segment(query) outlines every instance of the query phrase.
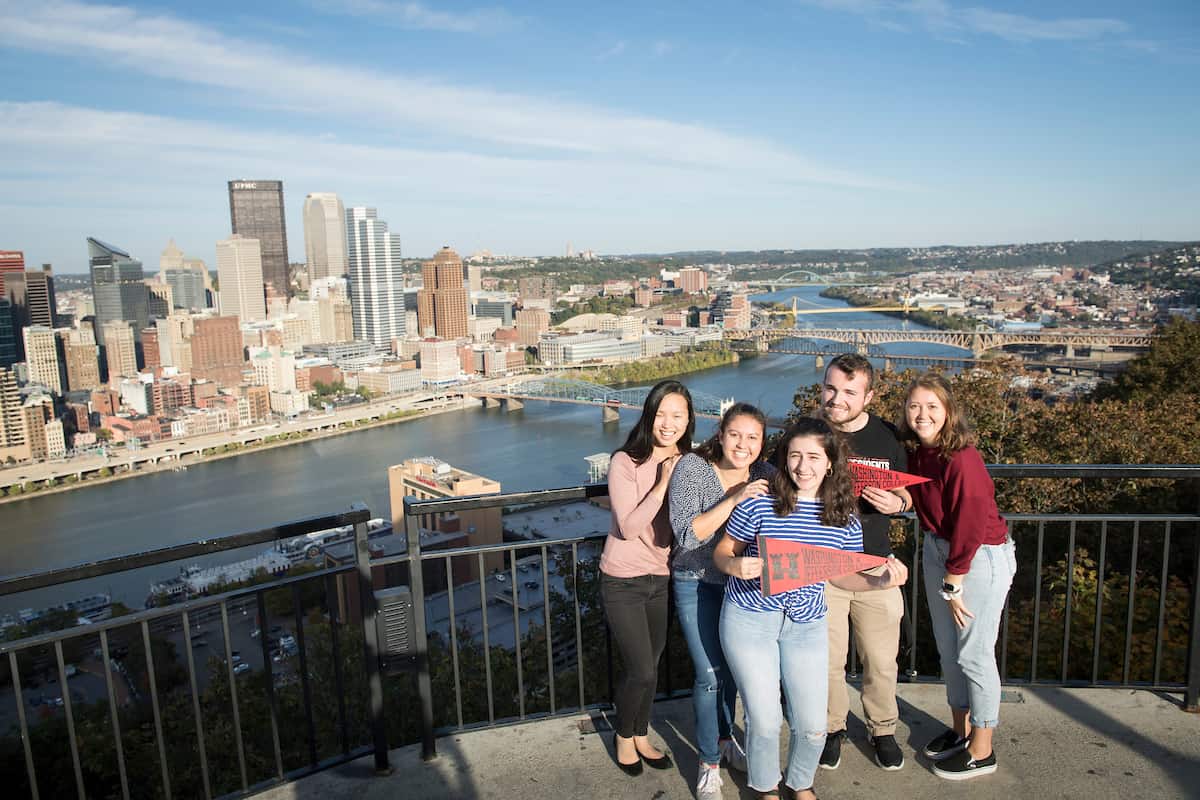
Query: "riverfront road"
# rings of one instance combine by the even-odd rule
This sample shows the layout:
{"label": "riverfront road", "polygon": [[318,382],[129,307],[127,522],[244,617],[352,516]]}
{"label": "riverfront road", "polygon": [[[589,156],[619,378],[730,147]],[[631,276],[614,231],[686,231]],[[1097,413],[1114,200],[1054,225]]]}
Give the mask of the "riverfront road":
{"label": "riverfront road", "polygon": [[258,444],[270,437],[300,431],[332,431],[351,422],[369,422],[389,413],[400,411],[430,411],[461,407],[462,399],[457,393],[425,393],[401,397],[391,397],[338,409],[331,413],[307,416],[223,432],[165,440],[141,445],[136,449],[110,448],[105,455],[93,454],[32,464],[21,464],[0,470],[0,488],[27,483],[41,483],[51,479],[61,480],[69,476],[83,478],[107,468],[114,473],[151,468],[165,469],[180,468],[200,460],[200,451],[231,444]]}

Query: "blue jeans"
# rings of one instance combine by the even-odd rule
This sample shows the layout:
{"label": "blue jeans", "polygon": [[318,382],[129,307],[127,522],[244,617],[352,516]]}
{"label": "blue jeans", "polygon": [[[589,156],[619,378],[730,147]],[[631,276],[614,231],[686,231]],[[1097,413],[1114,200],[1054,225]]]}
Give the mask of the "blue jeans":
{"label": "blue jeans", "polygon": [[745,610],[727,599],[723,605],[720,623],[721,639],[730,669],[742,696],[745,712],[749,787],[757,791],[768,791],[777,787],[781,776],[779,766],[779,739],[783,716],[780,700],[780,682],[786,699],[790,738],[785,781],[790,788],[801,790],[811,787],[825,741],[828,667],[828,637],[825,617],[806,623],[794,623],[782,612]]}
{"label": "blue jeans", "polygon": [[719,625],[725,585],[705,582],[695,578],[676,575],[673,580],[677,613],[693,664],[695,677],[692,694],[696,725],[697,747],[701,761],[714,766],[720,763],[719,739],[731,738],[737,691],[737,685],[728,674],[720,639]]}
{"label": "blue jeans", "polygon": [[1015,547],[1011,539],[1004,544],[980,546],[963,581],[963,604],[974,616],[963,629],[958,629],[947,603],[939,596],[950,542],[926,532],[923,550],[923,567],[933,630],[939,653],[948,704],[953,709],[968,710],[972,727],[989,728],[998,726],[1001,683],[996,660],[995,647],[1008,592],[1016,570]]}

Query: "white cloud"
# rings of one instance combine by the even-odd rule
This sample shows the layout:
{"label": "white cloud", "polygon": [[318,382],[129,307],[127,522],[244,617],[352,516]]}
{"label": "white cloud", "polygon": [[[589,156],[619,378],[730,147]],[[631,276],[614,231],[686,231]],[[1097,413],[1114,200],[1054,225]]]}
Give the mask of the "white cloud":
{"label": "white cloud", "polygon": [[627,42],[624,40],[619,40],[610,47],[601,53],[599,57],[601,60],[618,57],[626,51],[627,47]]}
{"label": "white cloud", "polygon": [[672,42],[664,40],[659,40],[654,42],[652,49],[655,56],[661,57],[669,54],[675,50],[675,46]]}
{"label": "white cloud", "polygon": [[419,2],[392,2],[388,0],[310,0],[310,5],[319,11],[365,18],[408,29],[419,30],[431,30],[455,33],[495,33],[511,29],[519,25],[519,21],[503,9],[477,9],[460,13],[437,10]]}
{"label": "white cloud", "polygon": [[1074,17],[1070,18],[1044,19],[994,10],[983,7],[956,7],[946,0],[799,0],[805,4],[829,10],[859,15],[878,25],[900,31],[908,31],[910,21],[939,36],[956,39],[964,34],[989,35],[1012,41],[1088,41],[1127,33],[1131,27],[1120,19]]}
{"label": "white cloud", "polygon": [[491,153],[539,151],[545,158],[595,159],[621,163],[666,164],[715,173],[750,183],[764,180],[784,184],[814,183],[865,188],[887,188],[887,182],[816,163],[768,140],[726,133],[715,128],[623,113],[573,102],[552,102],[528,95],[454,86],[430,80],[321,63],[294,53],[225,36],[212,29],[172,17],[147,15],[130,8],[51,1],[34,7],[0,0],[0,29],[7,30],[5,44],[70,57],[83,53],[109,64],[191,84],[226,89],[255,102],[306,114],[316,121],[343,118],[374,125],[390,135],[401,129],[449,137],[458,145]]}

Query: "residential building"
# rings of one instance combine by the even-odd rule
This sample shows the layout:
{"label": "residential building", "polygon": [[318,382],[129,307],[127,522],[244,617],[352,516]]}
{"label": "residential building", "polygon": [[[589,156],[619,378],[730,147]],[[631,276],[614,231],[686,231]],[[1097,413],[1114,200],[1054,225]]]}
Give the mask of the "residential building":
{"label": "residential building", "polygon": [[446,245],[433,258],[422,265],[423,288],[418,292],[418,326],[421,337],[436,336],[443,339],[455,339],[469,336],[468,325],[468,296],[463,284],[463,268],[461,260],[454,250]]}
{"label": "residential building", "polygon": [[58,354],[58,338],[54,330],[45,326],[33,325],[24,329],[23,333],[25,356],[30,382],[44,386],[56,395],[61,396],[64,391],[63,363]]}
{"label": "residential building", "polygon": [[[389,497],[393,515],[392,523],[395,530],[404,531],[403,500],[405,496],[414,496],[420,499],[440,499],[478,495],[499,494],[502,490],[499,482],[456,468],[447,463],[431,457],[417,457],[388,468]],[[493,507],[450,514],[428,515],[420,518],[421,528],[448,533],[465,532],[468,546],[502,544],[503,532],[500,507]],[[504,553],[494,552],[483,554],[484,568],[487,573],[504,569]],[[477,564],[471,564],[471,580],[479,579]],[[472,563],[476,559],[465,559]]]}
{"label": "residential building", "polygon": [[237,234],[216,244],[218,276],[220,285],[220,307],[222,315],[236,317],[243,323],[262,321],[267,318],[264,290],[264,277],[261,241]]}
{"label": "residential building", "polygon": [[157,411],[154,405],[153,380],[152,376],[140,376],[136,377],[124,378],[117,385],[122,407],[143,416],[148,415]]}
{"label": "residential building", "polygon": [[28,444],[25,432],[24,419],[19,390],[16,379],[12,371],[8,369],[0,369],[0,463],[11,457],[15,462],[28,459]]}
{"label": "residential building", "polygon": [[[290,297],[291,291],[282,181],[234,180],[228,182],[232,232],[260,243],[260,263],[261,283],[270,285],[277,295]],[[219,275],[223,294],[226,280]],[[223,307],[222,314],[233,313]]]}
{"label": "residential building", "polygon": [[347,274],[347,252],[346,213],[341,199],[335,193],[311,193],[306,196],[303,208],[303,216],[306,262],[310,286],[316,281],[329,277],[340,277]]}
{"label": "residential building", "polygon": [[191,346],[191,338],[194,332],[194,319],[189,313],[173,313],[165,319],[155,320],[154,324],[158,332],[159,357],[161,365],[173,367],[182,372],[191,372],[192,365]]}
{"label": "residential building", "polygon": [[393,338],[402,337],[405,331],[404,281],[401,262],[401,245],[399,236],[389,231],[387,223],[378,218],[376,209],[367,207],[352,207],[346,211],[347,255],[353,325],[353,338],[368,341],[380,348],[389,348]]}
{"label": "residential building", "polygon": [[553,302],[556,298],[556,282],[552,277],[536,276],[518,279],[518,289],[519,299],[523,302],[530,300],[545,300]]}
{"label": "residential building", "polygon": [[479,318],[498,318],[502,326],[510,326],[514,324],[515,319],[514,302],[509,298],[482,297],[475,301],[475,316]]}
{"label": "residential building", "polygon": [[124,251],[89,236],[87,240],[89,255],[89,264],[95,313],[95,331],[98,344],[104,349],[107,345],[105,338],[106,324],[116,321],[123,321],[134,330],[142,330],[148,326],[150,320],[148,294],[144,279],[142,263]]}
{"label": "residential building", "polygon": [[101,386],[101,379],[99,363],[99,348],[95,343],[95,338],[91,326],[67,331],[63,344],[66,365],[67,387],[69,391],[90,391]]}
{"label": "residential building", "polygon": [[464,281],[465,287],[469,293],[478,292],[482,292],[482,269],[481,265],[468,263],[464,265]]}
{"label": "residential building", "polygon": [[675,285],[685,294],[692,294],[703,293],[707,291],[708,283],[708,278],[707,274],[704,270],[694,267],[684,267],[679,270],[678,275],[675,281]]}
{"label": "residential building", "polygon": [[[296,361],[294,355],[277,347],[268,348],[251,348],[249,362],[253,372],[253,380],[256,385],[265,386],[272,392],[292,392],[297,390],[296,375]],[[273,401],[272,410],[275,410]]]}
{"label": "residential building", "polygon": [[375,394],[399,394],[415,392],[421,389],[422,381],[422,374],[420,370],[414,369],[412,362],[407,362],[407,366],[396,364],[368,368],[358,373],[358,387],[366,389]]}
{"label": "residential building", "polygon": [[115,386],[121,377],[132,377],[138,374],[137,357],[137,348],[132,327],[129,323],[121,320],[113,320],[104,324],[100,331],[106,344],[104,350],[107,369],[107,379],[111,387]]}
{"label": "residential building", "polygon": [[44,435],[46,443],[46,454],[48,458],[60,458],[66,455],[66,437],[63,422],[57,418],[44,423]]}
{"label": "residential building", "polygon": [[29,324],[52,328],[57,327],[57,308],[52,267],[45,263],[40,271],[28,271],[24,272],[26,302],[28,313]]}
{"label": "residential building", "polygon": [[190,338],[190,372],[194,377],[207,379],[227,387],[235,387],[241,383],[245,360],[240,327],[237,316],[220,316],[193,320],[193,332]]}
{"label": "residential building", "polygon": [[292,389],[287,391],[271,390],[269,394],[271,412],[287,417],[294,417],[309,409],[309,393]]}
{"label": "residential building", "polygon": [[148,372],[162,367],[161,351],[158,339],[158,329],[155,325],[145,329],[139,333],[144,367]]}

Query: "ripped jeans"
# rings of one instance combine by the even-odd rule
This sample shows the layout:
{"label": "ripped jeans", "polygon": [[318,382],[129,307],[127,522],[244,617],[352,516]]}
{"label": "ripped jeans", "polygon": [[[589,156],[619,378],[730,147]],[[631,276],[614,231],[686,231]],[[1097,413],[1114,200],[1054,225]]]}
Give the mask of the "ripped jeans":
{"label": "ripped jeans", "polygon": [[722,643],[730,669],[742,695],[746,720],[746,748],[748,759],[748,786],[757,791],[768,791],[776,787],[780,778],[779,759],[779,739],[783,716],[780,699],[780,682],[786,699],[790,736],[785,783],[794,790],[811,788],[825,740],[828,670],[828,638],[826,617],[798,624],[779,611],[754,611],[745,609],[726,599],[722,609],[720,628]]}
{"label": "ripped jeans", "polygon": [[724,584],[705,582],[689,575],[676,573],[673,580],[677,615],[692,659],[695,677],[692,694],[695,717],[696,743],[700,761],[713,766],[720,764],[719,740],[731,738],[737,691],[736,684],[728,673],[719,635],[719,622],[724,593]]}

